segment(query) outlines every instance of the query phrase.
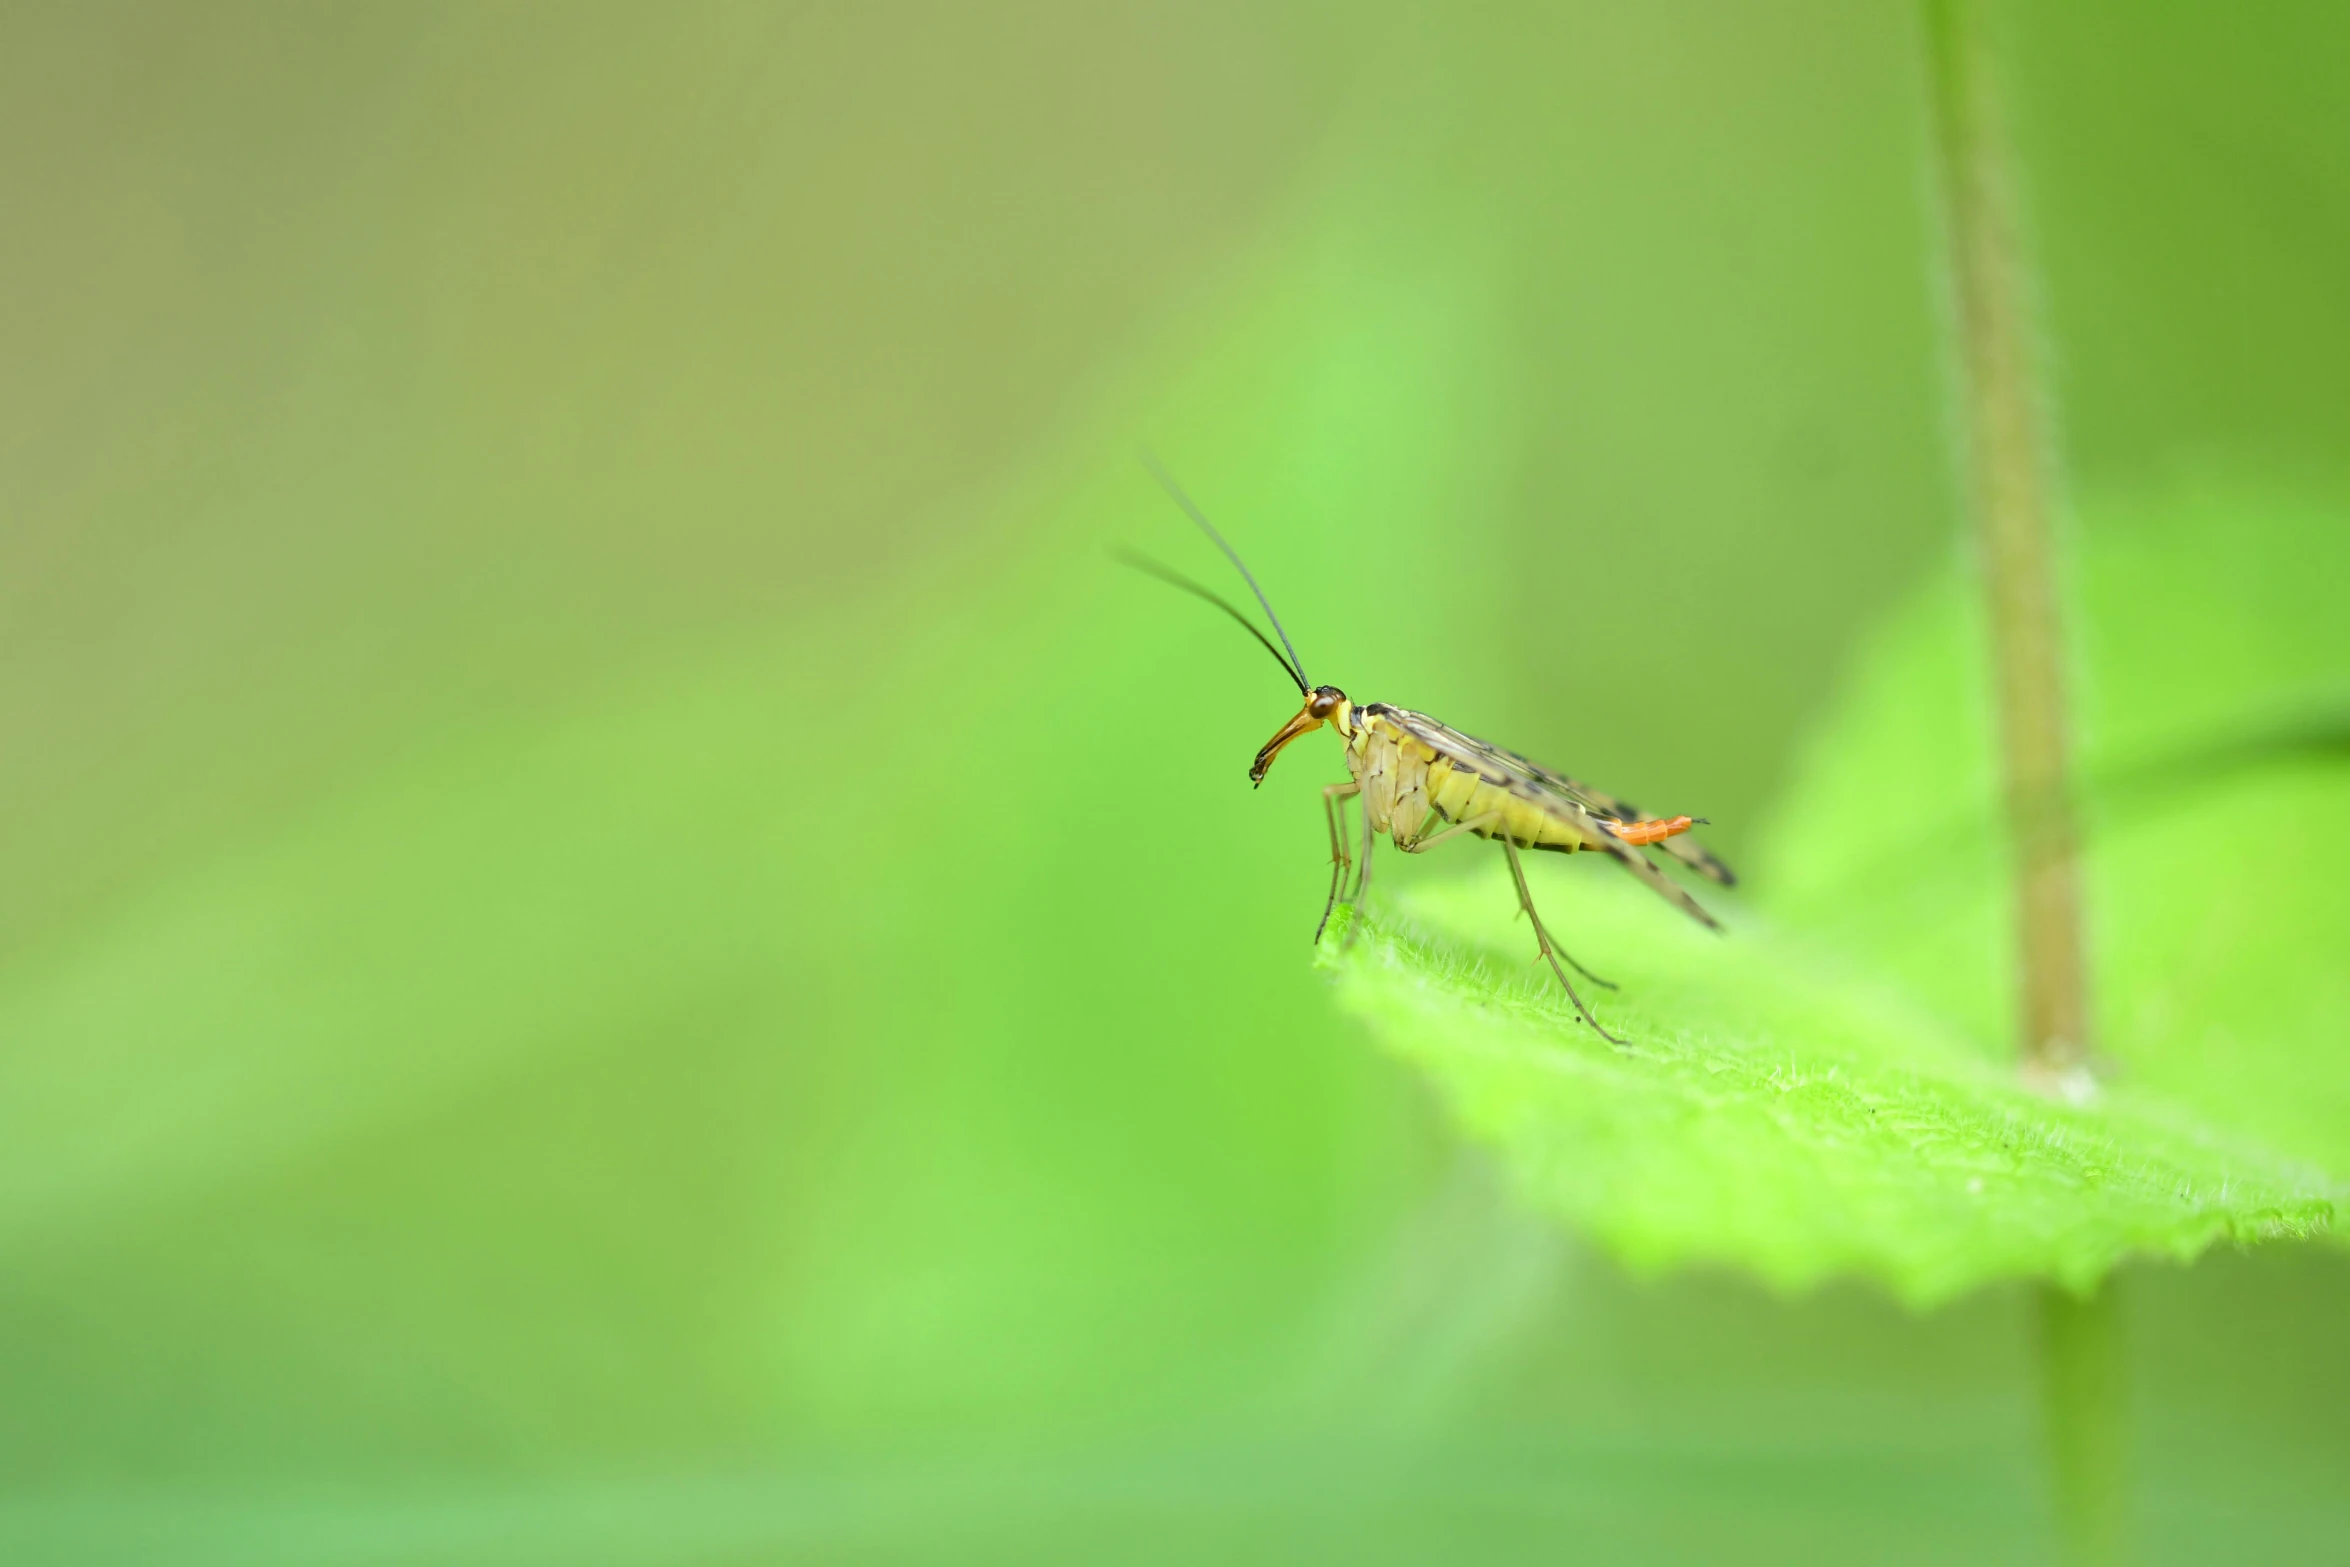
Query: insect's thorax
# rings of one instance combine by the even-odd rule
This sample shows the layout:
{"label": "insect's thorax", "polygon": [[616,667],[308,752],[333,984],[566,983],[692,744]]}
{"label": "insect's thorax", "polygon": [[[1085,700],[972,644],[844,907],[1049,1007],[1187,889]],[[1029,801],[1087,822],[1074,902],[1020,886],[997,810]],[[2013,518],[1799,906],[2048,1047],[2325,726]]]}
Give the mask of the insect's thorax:
{"label": "insect's thorax", "polygon": [[[1383,716],[1379,704],[1350,705],[1334,716],[1335,725],[1345,742],[1344,761],[1361,790],[1361,798],[1371,830],[1414,842],[1431,818],[1452,819],[1431,789],[1449,782],[1452,769],[1435,751]],[[1431,776],[1432,766],[1443,776]]]}
{"label": "insect's thorax", "polygon": [[1375,748],[1381,750],[1383,761],[1401,735],[1393,725],[1383,722],[1375,711],[1347,701],[1332,716],[1332,726],[1342,740],[1345,764],[1358,783],[1363,782]]}

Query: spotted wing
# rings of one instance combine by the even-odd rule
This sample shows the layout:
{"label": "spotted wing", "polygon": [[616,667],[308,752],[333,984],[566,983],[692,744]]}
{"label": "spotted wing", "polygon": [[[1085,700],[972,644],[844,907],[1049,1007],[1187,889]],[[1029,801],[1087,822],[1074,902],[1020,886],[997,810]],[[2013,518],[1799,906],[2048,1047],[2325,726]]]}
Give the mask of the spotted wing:
{"label": "spotted wing", "polygon": [[[1655,863],[1616,836],[1608,824],[1643,819],[1634,807],[1514,753],[1470,736],[1424,714],[1380,704],[1379,713],[1435,751],[1539,809],[1585,838],[1590,848],[1611,854],[1620,864],[1670,902],[1710,928],[1719,928],[1717,922],[1680,886],[1665,876]],[[1686,836],[1667,840],[1660,847],[1713,880],[1729,885],[1735,879],[1726,866],[1700,848],[1678,851]]]}

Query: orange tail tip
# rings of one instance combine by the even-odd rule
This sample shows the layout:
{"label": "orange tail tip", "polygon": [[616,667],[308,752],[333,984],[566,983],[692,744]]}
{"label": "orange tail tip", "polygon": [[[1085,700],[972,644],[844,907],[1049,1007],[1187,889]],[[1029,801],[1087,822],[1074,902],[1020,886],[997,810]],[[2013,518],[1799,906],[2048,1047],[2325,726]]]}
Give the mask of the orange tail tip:
{"label": "orange tail tip", "polygon": [[1687,815],[1667,819],[1654,819],[1628,823],[1610,823],[1610,830],[1621,840],[1636,847],[1656,844],[1690,830],[1697,820]]}

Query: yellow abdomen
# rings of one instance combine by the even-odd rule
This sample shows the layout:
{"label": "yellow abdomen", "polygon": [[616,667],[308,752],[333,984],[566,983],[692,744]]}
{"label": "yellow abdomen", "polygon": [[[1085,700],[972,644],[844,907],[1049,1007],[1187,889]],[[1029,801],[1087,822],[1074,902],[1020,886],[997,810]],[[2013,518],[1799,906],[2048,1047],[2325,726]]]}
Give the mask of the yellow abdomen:
{"label": "yellow abdomen", "polygon": [[1347,750],[1347,762],[1363,789],[1363,801],[1373,830],[1387,833],[1400,847],[1408,849],[1446,824],[1471,824],[1471,832],[1490,838],[1505,837],[1522,846],[1572,851],[1591,847],[1584,834],[1499,783],[1490,780],[1374,716],[1367,714]]}

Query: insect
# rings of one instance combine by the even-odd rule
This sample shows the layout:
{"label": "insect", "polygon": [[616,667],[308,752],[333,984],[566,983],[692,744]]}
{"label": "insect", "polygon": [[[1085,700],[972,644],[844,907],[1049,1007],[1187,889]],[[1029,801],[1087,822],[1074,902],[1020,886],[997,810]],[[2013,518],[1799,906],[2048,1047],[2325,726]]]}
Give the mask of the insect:
{"label": "insect", "polygon": [[[1519,851],[1603,852],[1700,924],[1719,930],[1718,922],[1641,851],[1654,847],[1714,882],[1730,886],[1736,879],[1726,865],[1684,835],[1706,821],[1686,815],[1650,819],[1634,806],[1413,710],[1382,703],[1356,703],[1334,685],[1312,685],[1269,600],[1238,554],[1148,451],[1143,459],[1153,478],[1238,569],[1272,624],[1279,647],[1240,610],[1211,590],[1146,557],[1122,551],[1126,563],[1224,610],[1276,658],[1304,698],[1304,705],[1257,752],[1248,773],[1259,786],[1283,747],[1327,725],[1341,737],[1350,780],[1323,788],[1332,859],[1331,889],[1314,939],[1319,942],[1341,900],[1359,906],[1370,885],[1373,843],[1384,832],[1402,853],[1422,853],[1463,833],[1501,844],[1521,909],[1531,923],[1540,956],[1555,974],[1581,1019],[1612,1043],[1623,1043],[1595,1020],[1560,961],[1598,986],[1615,989],[1559,948],[1534,906]],[[1344,807],[1359,799],[1362,822],[1359,870],[1349,846]]]}

